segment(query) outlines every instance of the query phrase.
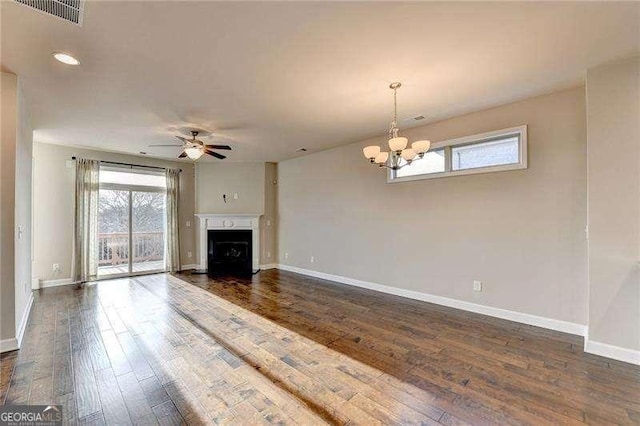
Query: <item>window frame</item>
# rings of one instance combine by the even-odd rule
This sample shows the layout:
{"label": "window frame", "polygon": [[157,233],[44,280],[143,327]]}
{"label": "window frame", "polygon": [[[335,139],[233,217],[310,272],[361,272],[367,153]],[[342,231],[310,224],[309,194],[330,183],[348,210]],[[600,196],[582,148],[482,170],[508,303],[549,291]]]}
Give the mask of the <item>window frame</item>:
{"label": "window frame", "polygon": [[[445,156],[445,171],[441,172],[419,174],[410,176],[396,177],[396,171],[389,169],[387,176],[387,183],[397,183],[410,181],[477,174],[506,171],[528,169],[527,140],[527,125],[522,125],[509,128],[441,141],[433,143],[429,151],[444,148]],[[500,139],[509,137],[511,136],[518,136],[519,141],[518,146],[519,162],[515,163],[481,167],[471,168],[459,170],[452,170],[452,147],[469,146],[489,142]]]}

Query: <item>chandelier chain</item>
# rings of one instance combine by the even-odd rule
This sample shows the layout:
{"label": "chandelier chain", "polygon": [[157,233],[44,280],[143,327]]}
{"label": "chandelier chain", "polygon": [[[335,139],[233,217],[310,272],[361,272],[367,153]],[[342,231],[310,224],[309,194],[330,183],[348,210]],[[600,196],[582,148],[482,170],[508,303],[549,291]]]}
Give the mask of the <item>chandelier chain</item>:
{"label": "chandelier chain", "polygon": [[397,123],[397,88],[394,88],[394,111],[393,122],[396,123]]}

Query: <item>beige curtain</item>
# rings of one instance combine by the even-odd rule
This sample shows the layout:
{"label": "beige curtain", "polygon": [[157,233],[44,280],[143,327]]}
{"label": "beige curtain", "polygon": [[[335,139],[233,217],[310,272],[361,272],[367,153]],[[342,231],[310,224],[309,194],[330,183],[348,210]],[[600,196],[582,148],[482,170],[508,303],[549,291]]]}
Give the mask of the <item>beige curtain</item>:
{"label": "beige curtain", "polygon": [[84,282],[94,279],[97,275],[98,225],[99,161],[82,159],[76,159],[75,211],[73,261],[73,281]]}
{"label": "beige curtain", "polygon": [[166,169],[167,198],[166,205],[167,228],[166,235],[167,239],[166,246],[166,256],[167,270],[171,272],[175,272],[180,270],[180,255],[179,232],[178,200],[179,198],[179,181],[180,171],[175,169]]}

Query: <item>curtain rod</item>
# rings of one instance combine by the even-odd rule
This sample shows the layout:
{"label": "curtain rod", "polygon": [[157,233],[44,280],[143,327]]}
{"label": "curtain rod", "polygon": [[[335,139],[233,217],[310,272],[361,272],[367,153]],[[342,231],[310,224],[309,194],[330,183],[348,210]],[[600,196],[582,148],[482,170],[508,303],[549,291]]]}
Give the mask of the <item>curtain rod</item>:
{"label": "curtain rod", "polygon": [[[156,169],[166,170],[168,169],[164,167],[154,166],[140,165],[128,163],[117,162],[109,161],[105,161],[99,160],[100,163],[112,164],[119,165],[135,167],[138,167]],[[76,156],[72,156],[71,158],[72,160],[76,160]],[[179,169],[180,172],[182,172],[182,169]]]}

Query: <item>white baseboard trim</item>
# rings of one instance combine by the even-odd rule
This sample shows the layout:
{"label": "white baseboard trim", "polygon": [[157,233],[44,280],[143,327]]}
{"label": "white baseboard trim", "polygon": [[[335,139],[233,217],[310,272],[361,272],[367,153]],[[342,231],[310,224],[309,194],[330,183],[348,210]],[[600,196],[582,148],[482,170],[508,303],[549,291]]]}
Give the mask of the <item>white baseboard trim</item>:
{"label": "white baseboard trim", "polygon": [[45,288],[61,286],[74,284],[75,282],[70,278],[63,278],[65,279],[45,280],[41,280],[40,283],[40,288]]}
{"label": "white baseboard trim", "polygon": [[508,320],[558,331],[581,336],[585,336],[588,328],[584,325],[528,314],[488,306],[435,295],[354,279],[281,264],[275,266],[283,270],[350,285],[408,298],[427,302]]}
{"label": "white baseboard trim", "polygon": [[260,265],[260,269],[263,270],[265,270],[274,269],[278,267],[278,264],[275,264],[271,263],[273,264],[268,264]]}
{"label": "white baseboard trim", "polygon": [[187,264],[181,266],[181,271],[190,270],[199,269],[199,265],[197,264]]}
{"label": "white baseboard trim", "polygon": [[0,353],[16,350],[18,349],[18,343],[16,338],[12,338],[8,339],[0,340]]}
{"label": "white baseboard trim", "polygon": [[26,328],[29,318],[30,312],[34,302],[33,291],[29,291],[29,299],[25,310],[21,319],[21,321],[17,330],[16,336],[18,348],[22,346],[22,342]]}
{"label": "white baseboard trim", "polygon": [[584,351],[588,353],[605,357],[637,365],[640,365],[640,350],[634,350],[608,344],[592,341],[585,338],[585,344]]}

